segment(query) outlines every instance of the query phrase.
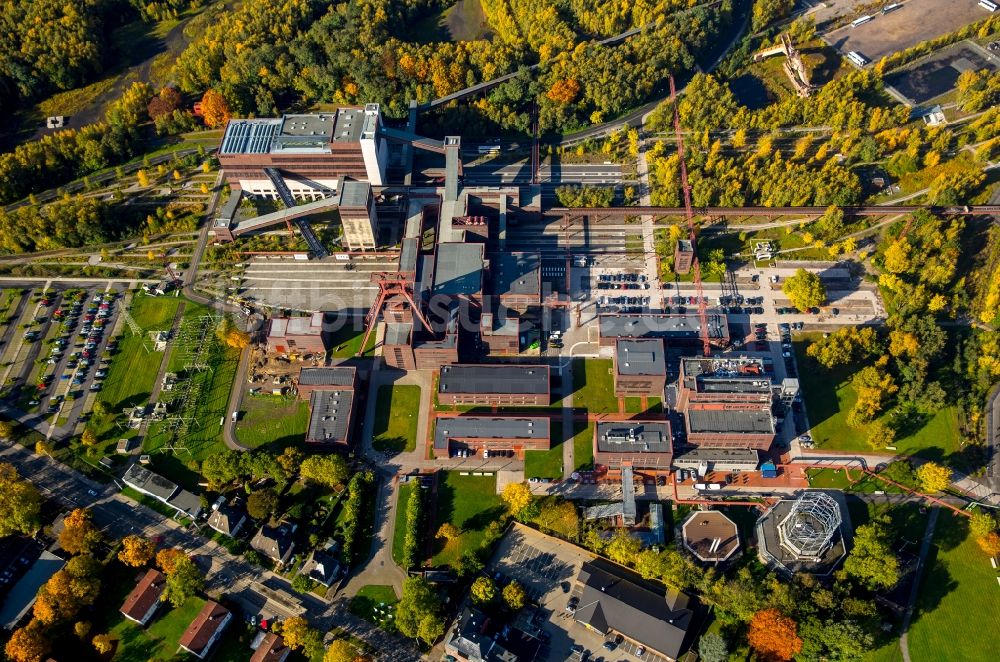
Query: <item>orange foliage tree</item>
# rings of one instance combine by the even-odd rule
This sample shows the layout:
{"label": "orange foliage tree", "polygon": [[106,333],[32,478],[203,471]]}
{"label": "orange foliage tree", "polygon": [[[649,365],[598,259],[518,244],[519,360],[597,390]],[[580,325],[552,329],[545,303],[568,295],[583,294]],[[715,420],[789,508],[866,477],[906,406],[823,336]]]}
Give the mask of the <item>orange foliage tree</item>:
{"label": "orange foliage tree", "polygon": [[977,542],[981,548],[988,556],[993,557],[1000,556],[1000,536],[997,532],[993,531],[977,539]]}
{"label": "orange foliage tree", "polygon": [[802,641],[797,635],[797,624],[792,618],[785,616],[776,609],[766,609],[756,613],[751,620],[749,630],[748,639],[750,644],[764,660],[784,661],[791,660],[802,650]]}
{"label": "orange foliage tree", "polygon": [[71,554],[89,553],[101,540],[100,530],[93,524],[91,510],[78,508],[70,512],[64,519],[64,527],[59,536],[60,546],[67,552]]}
{"label": "orange foliage tree", "polygon": [[146,565],[154,556],[155,548],[153,541],[136,535],[130,535],[122,539],[122,547],[118,554],[118,559],[125,564],[134,567],[141,567]]}
{"label": "orange foliage tree", "polygon": [[181,549],[169,548],[159,551],[156,555],[156,563],[165,574],[169,575],[173,573],[179,558],[186,557],[186,555]]}
{"label": "orange foliage tree", "polygon": [[4,649],[7,656],[15,662],[39,662],[47,656],[51,649],[50,643],[44,627],[39,621],[33,619],[25,626],[15,631],[6,644]]}
{"label": "orange foliage tree", "polygon": [[555,81],[546,94],[547,98],[554,102],[566,104],[572,103],[580,93],[581,87],[578,80],[572,79],[562,79]]}
{"label": "orange foliage tree", "polygon": [[202,116],[206,125],[213,128],[222,126],[231,118],[231,112],[229,106],[222,94],[213,89],[208,89],[204,94],[201,103]]}

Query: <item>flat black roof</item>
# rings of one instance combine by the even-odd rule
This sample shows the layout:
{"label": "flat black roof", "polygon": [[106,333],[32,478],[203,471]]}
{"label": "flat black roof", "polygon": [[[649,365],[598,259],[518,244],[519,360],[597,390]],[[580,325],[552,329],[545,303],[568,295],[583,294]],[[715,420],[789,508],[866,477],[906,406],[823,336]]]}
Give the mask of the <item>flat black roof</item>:
{"label": "flat black roof", "polygon": [[624,375],[665,375],[666,369],[664,346],[662,339],[658,338],[619,338],[616,342],[616,365],[618,373]]}
{"label": "flat black roof", "polygon": [[497,295],[540,295],[541,289],[540,269],[541,261],[540,254],[527,252],[515,252],[513,253],[496,253],[490,255],[490,273],[493,285],[493,293]]}
{"label": "flat black roof", "polygon": [[689,409],[686,413],[689,431],[693,433],[742,433],[755,434],[774,433],[774,421],[769,411],[763,410],[713,410]]}
{"label": "flat black roof", "polygon": [[459,416],[455,417],[441,417],[436,420],[434,443],[435,448],[447,448],[449,440],[488,439],[549,439],[550,431],[549,419],[545,417],[499,417],[477,416]]}
{"label": "flat black roof", "polygon": [[307,441],[322,443],[348,443],[349,426],[354,396],[353,392],[316,390],[310,394],[310,417],[306,437]]}
{"label": "flat black roof", "polygon": [[305,367],[300,370],[299,377],[299,385],[322,386],[326,385],[335,386],[350,386],[354,385],[356,376],[356,367],[337,366],[333,367]]}
{"label": "flat black roof", "polygon": [[668,421],[602,421],[597,424],[597,442],[598,450],[602,452],[623,453],[672,453],[672,446],[670,429]]}
{"label": "flat black roof", "polygon": [[544,365],[445,365],[440,368],[438,389],[440,393],[483,394],[549,394],[549,367]]}
{"label": "flat black roof", "polygon": [[[700,337],[700,318],[697,313],[682,314],[645,313],[647,314],[604,314],[599,316],[599,328],[601,337],[658,337],[668,339],[696,339]],[[707,317],[710,339],[725,340],[729,338],[728,322],[725,315],[714,310],[708,313]]]}
{"label": "flat black roof", "polygon": [[433,294],[458,295],[482,292],[482,275],[484,264],[484,244],[452,243],[440,243],[437,248],[433,290]]}

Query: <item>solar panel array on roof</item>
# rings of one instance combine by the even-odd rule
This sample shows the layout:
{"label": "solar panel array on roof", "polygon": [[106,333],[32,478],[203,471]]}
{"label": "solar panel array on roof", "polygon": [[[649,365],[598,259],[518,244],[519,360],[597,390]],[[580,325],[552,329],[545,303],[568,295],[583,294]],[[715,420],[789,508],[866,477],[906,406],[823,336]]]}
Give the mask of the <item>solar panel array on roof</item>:
{"label": "solar panel array on roof", "polygon": [[299,375],[299,385],[320,385],[349,386],[353,385],[355,381],[356,371],[355,367],[307,367],[301,369]]}
{"label": "solar panel array on roof", "polygon": [[241,119],[230,121],[227,126],[223,140],[219,150],[220,154],[261,154],[270,153],[272,140],[281,129],[282,119]]}

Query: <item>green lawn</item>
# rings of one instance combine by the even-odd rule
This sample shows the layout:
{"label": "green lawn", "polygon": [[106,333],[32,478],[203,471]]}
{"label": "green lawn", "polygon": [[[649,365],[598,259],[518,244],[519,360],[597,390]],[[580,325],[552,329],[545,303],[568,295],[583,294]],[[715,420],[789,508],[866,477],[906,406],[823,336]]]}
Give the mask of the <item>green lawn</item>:
{"label": "green lawn", "polygon": [[417,429],[421,392],[420,386],[412,385],[383,386],[379,387],[373,431],[373,446],[380,451],[388,450],[399,452],[411,452],[416,449]]}
{"label": "green lawn", "polygon": [[537,477],[554,479],[563,477],[563,424],[558,421],[551,421],[550,428],[551,448],[547,451],[525,451],[525,478]]}
{"label": "green lawn", "polygon": [[[364,334],[364,330],[358,331],[349,320],[342,328],[335,332],[331,342],[331,356],[339,358],[350,358],[355,356],[360,348]],[[377,334],[374,330],[371,334],[365,349],[365,356],[372,356],[375,347]]]}
{"label": "green lawn", "polygon": [[262,395],[248,395],[242,400],[241,417],[236,426],[236,435],[240,442],[247,446],[255,448],[266,445],[284,446],[303,441],[309,421],[309,405],[306,401],[286,396]]}
{"label": "green lawn", "polygon": [[366,585],[361,588],[351,600],[349,606],[350,612],[357,616],[386,629],[393,629],[394,620],[388,616],[395,614],[395,606],[399,601],[392,586],[385,585]]}
{"label": "green lawn", "polygon": [[497,521],[503,516],[504,508],[496,492],[496,481],[494,476],[463,476],[455,471],[438,472],[437,501],[434,529],[449,521],[461,531],[459,538],[446,542],[441,539],[434,539],[435,551],[431,561],[434,566],[453,566],[464,551],[478,548],[490,523]]}
{"label": "green lawn", "polygon": [[202,598],[192,597],[180,607],[171,609],[169,605],[164,605],[145,630],[122,616],[110,631],[111,636],[118,640],[113,659],[117,662],[143,662],[156,659],[172,659],[177,651],[180,638],[187,627],[200,611],[205,602]]}
{"label": "green lawn", "polygon": [[996,634],[1000,629],[1000,588],[997,584],[997,572],[969,533],[966,520],[943,510],[938,519],[933,546],[929,555],[909,635],[909,650],[913,662],[931,662],[939,660],[954,662],[973,662],[996,659]]}
{"label": "green lawn", "polygon": [[588,470],[593,468],[594,459],[593,450],[593,444],[594,426],[592,423],[586,424],[581,421],[574,421],[574,439],[573,437],[575,470]]}
{"label": "green lawn", "polygon": [[811,487],[823,489],[836,489],[858,493],[871,493],[877,491],[883,491],[889,493],[901,493],[901,489],[891,484],[872,477],[859,471],[851,471],[851,478],[857,482],[851,483],[843,470],[835,469],[808,469],[807,473],[809,477]]}
{"label": "green lawn", "polygon": [[614,380],[612,372],[613,361],[605,359],[591,359],[581,360],[574,360],[573,369],[573,408],[582,408],[591,413],[616,413],[618,409],[618,402],[614,392]]}
{"label": "green lawn", "polygon": [[402,561],[405,535],[407,524],[407,516],[406,512],[408,503],[413,490],[418,489],[416,480],[405,483],[399,483],[397,491],[397,504],[395,518],[392,551],[393,558],[397,565],[401,565]]}
{"label": "green lawn", "polygon": [[[871,451],[863,430],[850,427],[846,422],[847,415],[857,400],[857,394],[850,380],[859,365],[840,366],[827,370],[805,353],[810,340],[818,338],[820,334],[802,334],[794,343],[799,372],[799,378],[814,441],[818,447],[834,450],[855,451]],[[958,452],[960,441],[957,408],[950,406],[903,426],[895,444],[898,453],[923,456],[937,460],[945,459]],[[889,412],[881,418],[892,426],[894,420]]]}

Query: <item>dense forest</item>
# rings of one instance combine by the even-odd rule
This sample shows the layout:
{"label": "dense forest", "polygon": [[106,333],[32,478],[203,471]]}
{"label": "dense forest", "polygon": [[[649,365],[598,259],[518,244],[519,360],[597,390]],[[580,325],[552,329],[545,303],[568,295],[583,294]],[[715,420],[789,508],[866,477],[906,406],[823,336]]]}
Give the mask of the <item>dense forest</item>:
{"label": "dense forest", "polygon": [[108,36],[113,28],[132,18],[139,17],[145,20],[155,20],[175,16],[188,7],[200,5],[202,0],[4,0],[0,5],[0,109],[9,110],[26,100],[32,100],[53,92],[69,90],[89,82],[107,67]]}

